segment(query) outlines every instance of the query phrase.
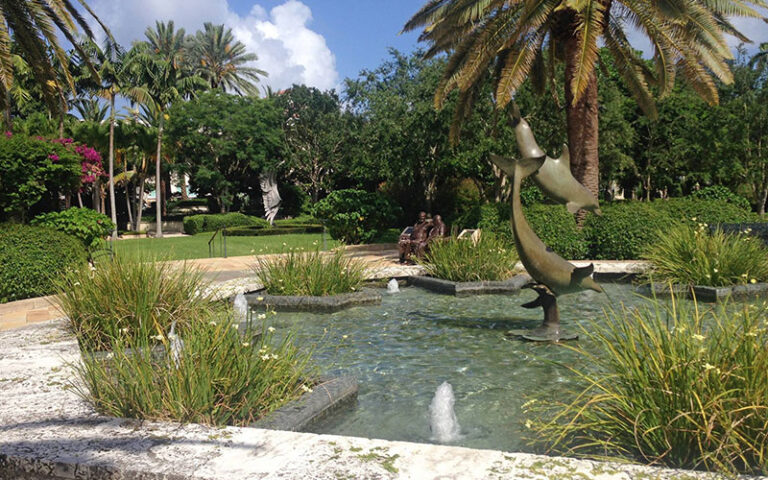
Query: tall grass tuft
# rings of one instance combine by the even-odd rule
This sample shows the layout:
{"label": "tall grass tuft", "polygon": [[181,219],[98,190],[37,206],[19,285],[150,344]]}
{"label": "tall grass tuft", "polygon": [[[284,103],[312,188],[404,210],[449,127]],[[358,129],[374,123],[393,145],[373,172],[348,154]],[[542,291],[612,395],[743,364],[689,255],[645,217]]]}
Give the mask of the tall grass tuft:
{"label": "tall grass tuft", "polygon": [[365,266],[361,261],[345,257],[342,250],[337,250],[331,254],[323,254],[316,250],[307,252],[290,249],[287,253],[277,256],[259,258],[253,270],[263,283],[268,293],[274,295],[323,296],[352,292],[360,289],[365,278]]}
{"label": "tall grass tuft", "polygon": [[476,243],[468,239],[459,239],[453,238],[431,243],[429,249],[422,262],[429,275],[442,279],[459,282],[480,281],[494,281],[505,280],[511,277],[518,257],[514,246],[491,234],[485,232]]}
{"label": "tall grass tuft", "polygon": [[246,426],[311,389],[314,372],[310,365],[310,353],[297,350],[288,336],[276,342],[270,328],[239,327],[226,312],[213,316],[191,319],[180,329],[175,329],[176,339],[166,332],[153,338],[118,334],[108,340],[109,352],[83,352],[82,362],[75,368],[80,381],[75,385],[79,394],[93,405],[101,413],[112,416],[209,424]]}
{"label": "tall grass tuft", "polygon": [[664,231],[642,256],[652,264],[651,271],[654,279],[676,284],[718,286],[727,286],[768,281],[768,251],[760,239],[743,235],[727,234],[718,229],[710,234],[705,224],[700,224],[696,227],[681,224]]}
{"label": "tall grass tuft", "polygon": [[94,270],[87,267],[67,273],[57,282],[60,306],[69,319],[69,326],[77,336],[81,346],[88,350],[100,350],[108,348],[113,338],[121,338],[127,331],[133,336],[149,337],[167,331],[174,320],[181,326],[216,307],[205,293],[206,285],[200,272],[188,266],[164,262],[127,260],[118,256],[111,261],[100,262]]}
{"label": "tall grass tuft", "polygon": [[550,452],[593,457],[618,457],[673,467],[703,469],[728,473],[768,474],[768,313],[767,308],[745,305],[736,310],[721,304],[703,312],[696,303],[681,303],[673,297],[670,303],[654,302],[642,308],[607,312],[607,325],[593,324],[585,335],[595,348],[572,347],[581,354],[585,367],[568,367],[577,377],[581,387],[557,400],[545,398],[525,404],[526,414],[531,416],[526,425],[532,430],[531,443],[544,445]]}

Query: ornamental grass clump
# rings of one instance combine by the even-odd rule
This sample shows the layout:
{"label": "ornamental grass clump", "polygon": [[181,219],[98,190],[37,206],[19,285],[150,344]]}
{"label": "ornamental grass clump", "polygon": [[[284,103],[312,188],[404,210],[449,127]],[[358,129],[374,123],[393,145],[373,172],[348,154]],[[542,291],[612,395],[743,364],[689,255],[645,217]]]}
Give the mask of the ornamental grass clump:
{"label": "ornamental grass clump", "polygon": [[671,467],[701,469],[729,473],[768,474],[768,312],[765,305],[719,305],[704,311],[695,303],[678,301],[674,296],[669,303],[654,301],[643,307],[607,311],[605,323],[594,323],[584,330],[586,341],[572,348],[582,356],[579,367],[566,366],[577,378],[577,389],[564,392],[561,399],[541,398],[528,402],[524,408],[533,444],[543,445],[547,451],[561,454],[603,458],[620,458]]}
{"label": "ornamental grass clump", "polygon": [[343,250],[337,250],[329,254],[322,253],[317,250],[307,252],[300,249],[289,249],[288,253],[267,257],[259,258],[254,268],[255,273],[263,283],[268,293],[272,295],[301,296],[325,296],[353,292],[360,289],[365,279],[365,266],[361,261],[343,256]]}
{"label": "ornamental grass clump", "polygon": [[428,274],[437,278],[458,282],[483,281],[495,281],[506,280],[513,275],[514,267],[518,260],[517,254],[513,245],[491,234],[483,233],[476,243],[469,239],[461,239],[453,238],[431,243],[422,263],[426,269]]}
{"label": "ornamental grass clump", "polygon": [[210,301],[202,273],[185,264],[173,264],[166,262],[129,260],[116,256],[113,260],[100,262],[94,270],[88,267],[73,270],[63,275],[57,282],[60,307],[69,319],[69,326],[84,350],[102,350],[111,348],[114,338],[122,338],[122,331],[142,338],[168,331],[175,320],[180,328],[199,316],[221,307]]}
{"label": "ornamental grass clump", "polygon": [[274,329],[264,324],[257,328],[249,324],[241,325],[233,321],[231,312],[219,312],[213,315],[203,310],[175,325],[174,330],[160,330],[153,336],[133,335],[127,329],[107,339],[109,353],[82,351],[82,362],[75,367],[79,381],[74,384],[78,393],[101,413],[112,416],[165,421],[191,422],[222,426],[226,425],[247,426],[288,402],[311,390],[315,374],[310,362],[311,352],[296,349],[289,336],[274,338]]}
{"label": "ornamental grass clump", "polygon": [[644,253],[643,258],[651,262],[653,279],[675,284],[717,286],[727,286],[768,281],[768,251],[760,239],[742,234],[727,234],[718,229],[710,233],[705,223],[694,226],[678,224],[659,233],[657,239]]}

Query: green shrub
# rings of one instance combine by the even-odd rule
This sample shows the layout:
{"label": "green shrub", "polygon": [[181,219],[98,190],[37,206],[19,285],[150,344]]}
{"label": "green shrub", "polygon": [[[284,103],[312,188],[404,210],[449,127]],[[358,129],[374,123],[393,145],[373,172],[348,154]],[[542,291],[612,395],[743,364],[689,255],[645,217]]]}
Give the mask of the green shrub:
{"label": "green shrub", "polygon": [[300,215],[294,218],[290,218],[278,219],[274,221],[274,226],[295,225],[302,225],[307,224],[314,225],[319,224],[319,220],[310,215]]}
{"label": "green shrub", "polygon": [[768,348],[767,310],[746,305],[735,311],[732,306],[718,305],[711,310],[673,299],[670,305],[655,301],[641,308],[624,308],[620,311],[607,311],[605,323],[593,324],[582,332],[588,340],[573,348],[582,356],[581,367],[570,367],[577,382],[575,391],[563,390],[561,398],[543,397],[526,403],[527,426],[531,429],[531,442],[544,445],[549,452],[570,456],[615,457],[672,467],[714,470],[733,475],[739,473],[768,475]]}
{"label": "green shrub", "polygon": [[582,232],[578,227],[574,217],[562,205],[551,205],[535,204],[524,208],[524,213],[532,229],[547,246],[564,258],[574,260],[586,258],[588,254],[588,246]]}
{"label": "green shrub", "polygon": [[381,194],[349,189],[351,190],[338,190],[331,193],[314,206],[313,215],[324,221],[332,238],[349,244],[370,243],[383,231],[392,226],[401,212],[400,208]]}
{"label": "green shrub", "polygon": [[203,232],[212,232],[227,227],[250,226],[255,226],[268,227],[269,223],[264,219],[235,212],[221,214],[203,214],[188,216],[184,217],[184,233],[191,235]]}
{"label": "green shrub", "polygon": [[643,251],[656,240],[658,232],[669,227],[673,220],[667,212],[658,208],[655,203],[651,204],[642,202],[625,202],[627,203],[606,204],[602,206],[603,216],[587,215],[582,232],[589,246],[589,257],[595,259],[611,259],[615,260],[638,259]]}
{"label": "green shrub", "polygon": [[292,234],[315,233],[320,233],[324,230],[322,225],[315,225],[306,224],[302,225],[293,225],[270,227],[256,226],[234,227],[226,229],[226,236],[260,236],[275,235]]}
{"label": "green shrub", "polygon": [[31,222],[32,225],[46,226],[73,236],[82,241],[87,248],[95,247],[99,240],[111,234],[115,226],[109,217],[90,208],[83,208],[74,207],[60,212],[52,212],[36,216]]}
{"label": "green shrub", "polygon": [[380,235],[375,239],[374,239],[373,243],[398,243],[401,232],[401,229],[395,228],[390,228],[380,233]]}
{"label": "green shrub", "polygon": [[293,345],[289,335],[276,341],[270,328],[236,324],[229,313],[223,312],[210,316],[208,311],[197,312],[191,309],[173,331],[180,343],[176,343],[168,330],[163,330],[151,337],[140,337],[127,334],[107,338],[109,354],[84,352],[80,363],[75,369],[80,381],[76,384],[78,393],[100,413],[115,417],[129,417],[149,420],[189,422],[223,426],[228,425],[247,426],[309,390],[313,387],[314,370],[310,365],[310,352],[302,352]]}
{"label": "green shrub", "polygon": [[693,192],[690,196],[692,199],[701,200],[716,200],[730,203],[746,211],[751,211],[751,205],[747,199],[739,195],[734,193],[726,187],[717,185],[713,185]]}
{"label": "green shrub", "polygon": [[655,200],[651,204],[654,208],[667,213],[673,219],[686,222],[692,225],[703,223],[710,225],[721,223],[738,223],[760,221],[759,216],[751,212],[748,205],[746,209],[736,204],[722,200],[698,199],[680,197],[663,200]]}
{"label": "green shrub", "polygon": [[728,286],[768,280],[768,250],[759,238],[724,233],[718,229],[711,233],[704,223],[696,227],[685,224],[675,225],[662,231],[656,240],[642,256],[651,262],[652,268],[651,274],[654,280],[689,285]]}
{"label": "green shrub", "polygon": [[204,222],[205,224],[205,219],[203,213],[198,215],[193,215],[185,217],[183,221],[183,225],[184,233],[190,235],[194,235],[203,232]]}
{"label": "green shrub", "polygon": [[268,293],[274,295],[325,296],[352,292],[360,289],[365,278],[365,266],[362,262],[344,256],[342,250],[337,250],[331,254],[323,254],[318,251],[306,252],[291,250],[288,253],[271,257],[259,257],[254,269],[256,274],[263,283]]}
{"label": "green shrub", "polygon": [[56,283],[61,296],[59,304],[69,320],[70,327],[77,337],[82,348],[89,350],[99,350],[108,348],[112,339],[125,336],[126,329],[133,336],[142,338],[168,331],[174,320],[182,327],[212,307],[201,273],[184,264],[180,266],[166,262],[134,261],[117,256],[111,261],[101,262],[95,270],[84,269],[74,270],[62,276]]}
{"label": "green shrub", "polygon": [[483,232],[476,244],[471,239],[461,239],[453,238],[431,243],[429,249],[422,262],[426,269],[428,274],[434,277],[457,282],[482,281],[498,281],[507,279],[511,277],[518,258],[514,245],[488,232]]}
{"label": "green shrub", "polygon": [[23,225],[5,224],[0,227],[0,303],[51,294],[55,289],[53,282],[55,278],[70,269],[78,268],[86,264],[87,255],[83,245],[77,238],[49,228]]}

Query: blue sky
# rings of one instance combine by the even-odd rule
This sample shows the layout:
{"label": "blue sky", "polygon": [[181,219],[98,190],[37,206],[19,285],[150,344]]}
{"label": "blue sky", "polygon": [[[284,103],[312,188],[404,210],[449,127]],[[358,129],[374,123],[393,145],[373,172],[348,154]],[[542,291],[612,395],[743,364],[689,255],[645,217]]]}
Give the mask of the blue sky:
{"label": "blue sky", "polygon": [[[260,55],[257,66],[270,74],[262,83],[277,89],[285,88],[294,83],[303,83],[323,89],[338,88],[346,77],[354,77],[363,69],[374,69],[388,56],[387,49],[392,46],[407,53],[417,47],[418,32],[398,35],[403,25],[427,0],[87,0],[121,43],[127,46],[133,41],[143,38],[144,29],[158,20],[174,20],[177,26],[193,32],[201,28],[204,22],[223,23],[232,29],[237,39],[245,43],[247,49]],[[748,50],[755,51],[759,43],[768,41],[768,25],[759,20],[739,20],[735,21],[739,28],[756,42]],[[630,33],[630,38],[636,48],[644,49],[647,44],[638,33]]]}

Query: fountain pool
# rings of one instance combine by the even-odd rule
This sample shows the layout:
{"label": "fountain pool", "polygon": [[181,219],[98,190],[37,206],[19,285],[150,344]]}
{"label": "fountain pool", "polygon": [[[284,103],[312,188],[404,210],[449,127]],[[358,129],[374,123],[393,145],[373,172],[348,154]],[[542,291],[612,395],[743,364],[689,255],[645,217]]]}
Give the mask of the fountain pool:
{"label": "fountain pool", "polygon": [[[562,346],[506,339],[506,330],[539,326],[541,322],[539,310],[524,310],[520,305],[537,297],[533,291],[524,290],[517,296],[482,296],[463,298],[435,294],[410,286],[397,295],[384,295],[381,305],[354,308],[331,314],[279,313],[270,317],[271,325],[284,332],[292,331],[298,345],[315,345],[315,358],[327,374],[356,376],[360,384],[358,404],[338,411],[310,428],[314,432],[396,440],[437,443],[430,429],[430,404],[443,381],[451,383],[455,400],[454,410],[462,433],[449,443],[460,446],[518,451],[528,451],[521,438],[525,422],[520,407],[534,395],[556,396],[571,382],[568,372],[545,360],[574,364],[580,361],[578,355]],[[647,301],[636,294],[632,285],[604,284],[606,294],[587,291],[561,297],[559,302],[564,328],[574,331],[591,319],[602,321],[604,306],[637,305]],[[590,348],[582,338],[581,345]]]}

